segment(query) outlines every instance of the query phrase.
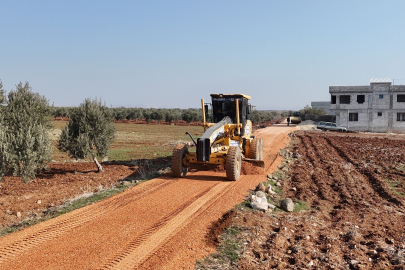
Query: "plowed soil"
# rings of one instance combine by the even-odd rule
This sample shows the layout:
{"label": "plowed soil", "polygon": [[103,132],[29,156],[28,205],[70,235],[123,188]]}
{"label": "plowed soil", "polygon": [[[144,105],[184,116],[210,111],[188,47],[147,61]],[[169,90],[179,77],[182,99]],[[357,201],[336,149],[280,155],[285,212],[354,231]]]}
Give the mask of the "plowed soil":
{"label": "plowed soil", "polygon": [[384,269],[405,269],[405,137],[400,135],[394,136],[339,134],[327,132],[304,132],[300,131],[295,134],[295,145],[292,150],[293,162],[283,184],[284,196],[305,202],[313,209],[294,213],[278,213],[271,215],[250,212],[241,212],[233,220],[233,224],[250,228],[251,232],[243,240],[246,246],[240,259],[238,269]]}
{"label": "plowed soil", "polygon": [[[215,243],[210,240],[209,233],[213,223],[218,221],[225,212],[244,199],[250,189],[266,179],[267,174],[273,172],[283,159],[277,153],[289,142],[287,134],[296,128],[283,124],[260,130],[256,135],[264,139],[264,151],[265,169],[258,172],[249,166],[237,182],[226,181],[224,171],[192,171],[184,178],[176,178],[166,175],[138,185],[112,197],[53,219],[0,238],[0,269],[193,269],[195,261],[215,251]],[[133,173],[129,168],[122,176]]]}

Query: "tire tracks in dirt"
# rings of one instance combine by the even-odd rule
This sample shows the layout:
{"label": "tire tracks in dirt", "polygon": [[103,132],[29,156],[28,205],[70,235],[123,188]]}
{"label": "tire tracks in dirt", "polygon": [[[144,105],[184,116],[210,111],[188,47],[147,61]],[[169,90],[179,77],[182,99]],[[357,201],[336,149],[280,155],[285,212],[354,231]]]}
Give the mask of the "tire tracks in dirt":
{"label": "tire tracks in dirt", "polygon": [[[29,236],[27,236],[20,240],[13,243],[2,242],[0,245],[0,264],[5,262],[9,259],[28,251],[30,249],[34,248],[44,242],[48,241],[68,232],[107,213],[125,205],[136,199],[142,198],[155,191],[163,188],[171,184],[171,182],[164,182],[158,181],[140,187],[132,192],[126,192],[113,197],[112,200],[106,200],[102,201],[98,204],[91,205],[87,207],[77,210],[74,216],[67,217],[43,229],[32,232]],[[7,247],[3,245],[7,243]]]}
{"label": "tire tracks in dirt", "polygon": [[265,158],[266,162],[265,167],[265,171],[271,170],[272,167],[277,158],[279,157],[281,158],[278,152],[274,153],[271,148],[272,142],[277,141],[282,141],[284,137],[285,139],[285,134],[278,134],[272,141],[268,142],[265,143],[264,152],[263,156],[267,158]]}
{"label": "tire tracks in dirt", "polygon": [[[187,202],[184,206],[180,208],[174,213],[157,224],[146,233],[129,245],[122,254],[113,257],[105,266],[99,269],[134,269],[146,260],[152,253],[178,230],[187,226],[192,220],[192,216],[197,214],[197,212],[202,213],[218,200],[221,196],[236,186],[238,182],[226,182],[215,185],[212,189],[205,191],[197,197]],[[272,166],[278,157],[278,154],[271,154],[266,161],[268,169]],[[279,136],[275,139],[278,140],[284,138],[284,136]],[[239,180],[243,181],[243,177]],[[221,184],[221,188],[217,186]]]}
{"label": "tire tracks in dirt", "polygon": [[205,235],[210,225],[246,196],[249,188],[253,188],[260,182],[265,180],[267,173],[271,173],[281,159],[278,152],[288,140],[286,135],[295,128],[278,127],[261,130],[261,137],[265,138],[265,154],[266,170],[260,175],[244,175],[236,182],[225,181],[225,173],[220,172],[202,171],[190,174],[185,178],[175,178],[165,177],[151,180],[112,197],[26,229],[1,238],[0,249],[0,269],[153,269],[190,269],[198,259],[212,251],[212,247],[205,239]]}
{"label": "tire tracks in dirt", "polygon": [[[216,247],[209,236],[211,227],[216,220],[222,217],[225,209],[230,209],[244,199],[248,193],[247,190],[254,187],[260,182],[266,181],[267,174],[273,173],[282,162],[282,158],[278,153],[280,149],[284,147],[289,140],[287,134],[296,128],[287,128],[285,124],[276,126],[271,128],[263,129],[256,133],[257,137],[265,138],[264,149],[264,159],[266,162],[266,169],[261,175],[242,175],[240,179],[235,182],[231,182],[229,188],[204,207],[205,209],[199,212],[188,225],[156,251],[153,256],[140,265],[138,269],[194,269],[195,261],[215,251]],[[204,172],[207,174],[212,174],[212,172]],[[284,136],[278,136],[281,132]],[[196,234],[197,231],[201,233]],[[181,250],[185,252],[178,252]]]}
{"label": "tire tracks in dirt", "polygon": [[191,217],[204,206],[207,202],[211,200],[219,194],[224,192],[230,185],[230,183],[220,183],[207,190],[199,194],[196,198],[192,198],[170,215],[160,221],[135,240],[131,242],[129,246],[125,248],[125,252],[113,257],[107,265],[100,269],[134,269],[154,253],[152,252],[160,246],[178,230],[187,225],[192,219]]}

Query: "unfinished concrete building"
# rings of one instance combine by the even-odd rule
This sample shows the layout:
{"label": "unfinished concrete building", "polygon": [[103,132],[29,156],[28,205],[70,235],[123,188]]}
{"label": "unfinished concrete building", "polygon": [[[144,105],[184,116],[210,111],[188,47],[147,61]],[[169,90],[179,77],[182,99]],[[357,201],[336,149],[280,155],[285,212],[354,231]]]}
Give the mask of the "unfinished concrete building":
{"label": "unfinished concrete building", "polygon": [[315,101],[311,102],[311,104],[312,109],[313,108],[322,109],[327,113],[325,114],[330,115],[332,114],[330,110],[330,102],[328,101]]}
{"label": "unfinished concrete building", "polygon": [[391,79],[370,79],[370,85],[364,86],[329,86],[329,92],[331,95],[331,101],[330,110],[336,117],[336,121],[337,125],[343,126],[351,130],[378,132],[405,132],[405,85],[392,85]]}

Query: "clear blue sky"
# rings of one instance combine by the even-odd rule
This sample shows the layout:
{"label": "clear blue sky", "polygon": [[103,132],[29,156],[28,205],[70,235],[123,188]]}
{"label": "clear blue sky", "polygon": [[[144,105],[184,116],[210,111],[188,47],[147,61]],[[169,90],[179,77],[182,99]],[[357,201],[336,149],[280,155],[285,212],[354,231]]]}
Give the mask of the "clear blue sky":
{"label": "clear blue sky", "polygon": [[184,108],[199,107],[201,98],[209,99],[209,93],[242,93],[252,96],[251,103],[261,109],[299,109],[313,101],[326,101],[330,99],[328,89],[329,85],[368,85],[370,78],[394,78],[396,84],[405,84],[405,1],[344,0],[340,1],[269,0],[263,1],[152,1],[75,1],[41,0],[17,1],[0,0],[0,78],[7,92],[20,82],[29,81],[33,91],[45,96],[54,106],[76,106],[88,97],[97,97],[113,106]]}

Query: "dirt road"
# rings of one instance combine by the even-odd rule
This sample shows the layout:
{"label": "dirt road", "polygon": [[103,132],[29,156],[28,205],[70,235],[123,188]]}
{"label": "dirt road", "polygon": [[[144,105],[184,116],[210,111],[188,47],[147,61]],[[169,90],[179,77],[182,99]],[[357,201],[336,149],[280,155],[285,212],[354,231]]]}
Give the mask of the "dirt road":
{"label": "dirt road", "polygon": [[256,136],[264,138],[264,157],[266,165],[264,172],[258,175],[244,175],[236,182],[227,182],[224,172],[201,171],[189,173],[186,178],[178,179],[169,175],[151,180],[110,198],[18,232],[0,238],[0,269],[193,269],[196,260],[216,250],[207,236],[213,223],[226,211],[245,198],[249,190],[266,179],[266,175],[274,170],[281,161],[278,151],[288,142],[287,134],[296,128],[283,124],[256,131]]}

